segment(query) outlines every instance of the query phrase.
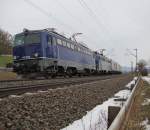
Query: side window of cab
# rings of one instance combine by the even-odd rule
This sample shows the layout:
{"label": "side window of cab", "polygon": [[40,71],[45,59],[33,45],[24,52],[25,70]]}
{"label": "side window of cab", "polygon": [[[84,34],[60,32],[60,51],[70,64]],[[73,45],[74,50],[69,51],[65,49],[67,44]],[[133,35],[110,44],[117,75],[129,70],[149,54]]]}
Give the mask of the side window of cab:
{"label": "side window of cab", "polygon": [[52,45],[52,37],[48,35],[47,38],[48,45]]}
{"label": "side window of cab", "polygon": [[55,45],[56,45],[56,38],[54,37],[52,37],[52,44]]}

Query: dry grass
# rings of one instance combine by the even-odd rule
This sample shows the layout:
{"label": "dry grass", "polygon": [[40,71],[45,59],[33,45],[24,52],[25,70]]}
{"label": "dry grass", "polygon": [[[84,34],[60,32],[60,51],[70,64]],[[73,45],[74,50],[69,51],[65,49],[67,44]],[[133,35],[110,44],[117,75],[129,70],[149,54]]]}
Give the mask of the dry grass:
{"label": "dry grass", "polygon": [[17,79],[17,74],[12,72],[0,72],[0,80],[6,80]]}
{"label": "dry grass", "polygon": [[6,64],[11,63],[12,63],[12,56],[0,56],[0,67],[6,67]]}
{"label": "dry grass", "polygon": [[142,105],[142,102],[143,104],[145,98],[149,98],[150,100],[150,85],[147,83],[143,81],[142,84],[142,86],[137,93],[134,104],[130,113],[130,115],[127,123],[124,130],[145,130],[145,126],[144,126],[140,123],[145,120],[147,118],[148,118],[150,122],[150,104],[148,105]]}

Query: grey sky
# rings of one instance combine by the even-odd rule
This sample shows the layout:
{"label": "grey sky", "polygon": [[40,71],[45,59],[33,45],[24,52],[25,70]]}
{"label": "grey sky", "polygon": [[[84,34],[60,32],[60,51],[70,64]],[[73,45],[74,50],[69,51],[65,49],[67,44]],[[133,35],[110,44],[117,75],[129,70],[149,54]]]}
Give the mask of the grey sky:
{"label": "grey sky", "polygon": [[[14,35],[15,34],[21,32],[23,28],[34,29],[41,29],[53,27],[57,28],[60,32],[64,32],[68,36],[75,32],[81,32],[84,34],[78,37],[78,41],[84,41],[92,50],[98,50],[104,48],[108,51],[104,52],[111,58],[117,61],[122,65],[130,66],[130,62],[135,60],[135,58],[129,55],[125,55],[126,53],[126,48],[130,49],[134,53],[133,49],[138,47],[140,59],[142,58],[148,60],[150,57],[149,51],[150,47],[150,0],[83,0],[87,4],[82,3],[82,0],[0,0],[0,27]],[[33,6],[32,3],[33,3],[38,6]]]}

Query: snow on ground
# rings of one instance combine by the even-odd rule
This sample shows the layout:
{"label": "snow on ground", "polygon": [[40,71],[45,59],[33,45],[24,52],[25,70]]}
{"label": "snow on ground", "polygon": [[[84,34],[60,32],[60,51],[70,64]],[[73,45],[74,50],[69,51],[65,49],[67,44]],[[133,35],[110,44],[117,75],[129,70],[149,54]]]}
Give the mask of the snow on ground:
{"label": "snow on ground", "polygon": [[119,92],[115,94],[115,97],[124,98],[128,98],[131,92],[130,90],[123,90],[119,91]]}
{"label": "snow on ground", "polygon": [[[108,111],[108,106],[118,106],[122,107],[124,103],[119,101],[114,101],[114,99],[118,98],[122,98],[126,99],[130,96],[131,92],[132,91],[128,90],[124,89],[126,90],[122,90],[115,94],[113,98],[108,99],[107,101],[103,102],[103,104],[97,106],[93,109],[91,111],[87,112],[87,114],[80,119],[76,121],[73,122],[73,123],[66,127],[60,130],[107,130]],[[129,87],[130,89],[131,84],[135,83],[135,80],[138,78],[134,78],[134,80],[127,84],[125,87]]]}
{"label": "snow on ground", "polygon": [[150,76],[143,76],[142,79],[146,81],[150,84]]}
{"label": "snow on ground", "polygon": [[145,130],[150,130],[150,125],[148,123],[149,121],[147,117],[144,121],[142,121],[141,125],[144,126],[145,126]]}
{"label": "snow on ground", "polygon": [[10,95],[9,98],[19,98],[23,96],[15,95]]}
{"label": "snow on ground", "polygon": [[138,78],[139,77],[134,77],[134,80],[137,80]]}
{"label": "snow on ground", "polygon": [[130,88],[131,86],[131,84],[135,84],[135,80],[137,80],[137,77],[134,77],[134,80],[133,80],[126,85],[127,88]]}
{"label": "snow on ground", "polygon": [[115,104],[115,106],[119,106],[119,104],[116,104],[113,99],[108,99],[110,100],[106,101],[101,105],[96,106],[94,109],[86,113],[88,114],[86,115],[81,119],[73,122],[73,124],[71,124],[67,127],[60,130],[107,130],[107,125],[108,109],[107,109],[112,103],[113,107]]}
{"label": "snow on ground", "polygon": [[141,104],[144,105],[149,105],[150,103],[150,99],[149,98],[145,98],[143,103]]}

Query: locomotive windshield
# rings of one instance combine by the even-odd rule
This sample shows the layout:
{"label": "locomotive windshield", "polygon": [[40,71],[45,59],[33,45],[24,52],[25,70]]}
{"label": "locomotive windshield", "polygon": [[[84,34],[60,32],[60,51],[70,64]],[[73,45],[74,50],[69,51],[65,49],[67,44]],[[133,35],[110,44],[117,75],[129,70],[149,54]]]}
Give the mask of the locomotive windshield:
{"label": "locomotive windshield", "polygon": [[14,45],[16,46],[24,44],[38,43],[40,43],[40,34],[36,33],[35,34],[21,35],[23,34],[17,35],[15,36]]}

